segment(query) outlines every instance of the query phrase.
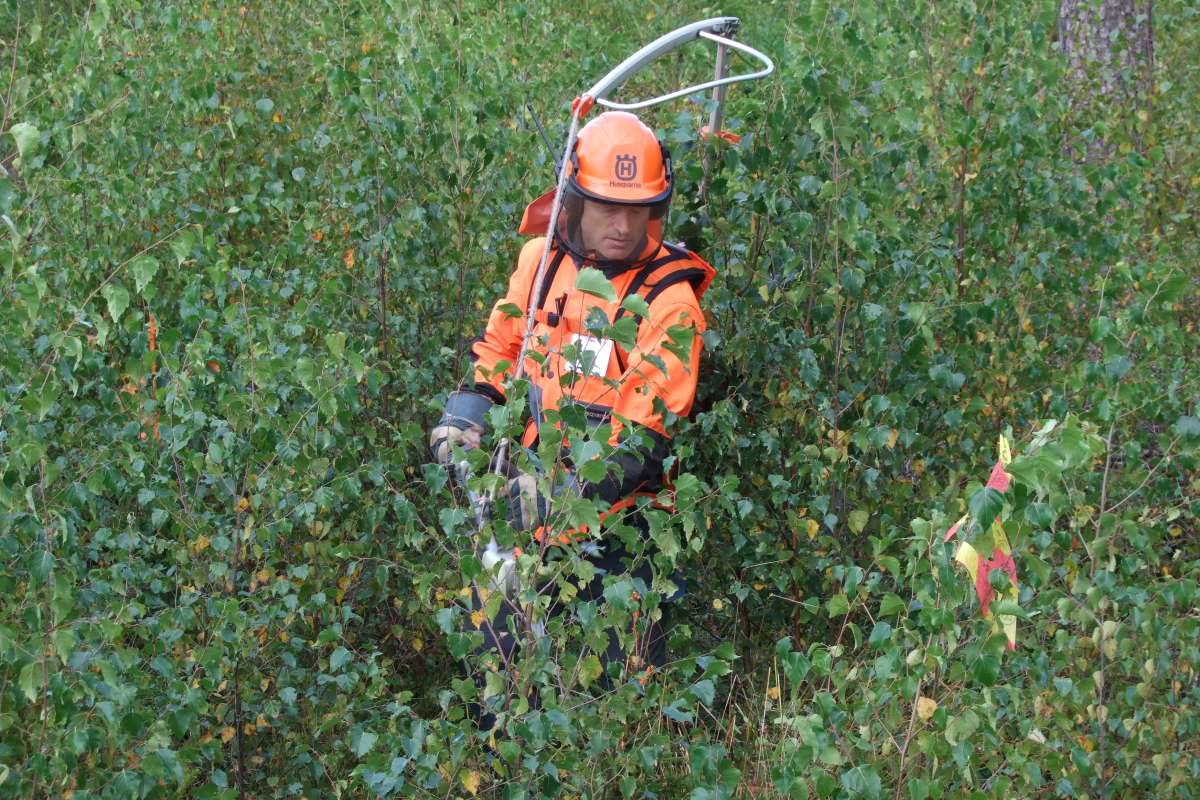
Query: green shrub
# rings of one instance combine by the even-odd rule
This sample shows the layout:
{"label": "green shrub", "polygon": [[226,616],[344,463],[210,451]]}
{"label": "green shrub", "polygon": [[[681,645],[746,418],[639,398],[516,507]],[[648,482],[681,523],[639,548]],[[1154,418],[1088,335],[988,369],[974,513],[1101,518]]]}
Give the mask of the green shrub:
{"label": "green shrub", "polygon": [[[428,462],[425,437],[519,251],[519,212],[554,179],[524,104],[561,137],[569,99],[653,34],[717,12],[702,4],[250,3],[9,4],[0,14],[11,63],[0,146],[0,781],[0,797],[457,796],[787,797],[1196,796],[1200,782],[1197,479],[1196,12],[1185,2],[1156,4],[1156,87],[1145,119],[1115,104],[1084,110],[1054,45],[1054,3],[913,8],[908,4],[734,3],[746,40],[776,58],[776,76],[732,91],[726,115],[741,144],[693,141],[708,109],[690,100],[650,115],[677,155],[679,184],[671,225],[716,267],[700,399],[676,434],[677,512],[652,516],[659,580],[642,588],[614,575],[605,606],[580,609],[487,688],[512,699],[497,737],[479,734],[468,714],[476,690],[457,665],[472,643],[462,591],[479,578],[469,508]],[[1008,653],[942,534],[965,513],[999,515],[1018,564],[1018,649]],[[602,679],[586,648],[659,608],[674,569],[689,587],[676,612],[669,669]],[[712,69],[699,47],[631,83],[635,96]],[[1014,439],[1013,486],[1001,499],[980,494],[1002,432]],[[1104,162],[1076,163],[1073,144],[1101,136],[1114,150]]]}

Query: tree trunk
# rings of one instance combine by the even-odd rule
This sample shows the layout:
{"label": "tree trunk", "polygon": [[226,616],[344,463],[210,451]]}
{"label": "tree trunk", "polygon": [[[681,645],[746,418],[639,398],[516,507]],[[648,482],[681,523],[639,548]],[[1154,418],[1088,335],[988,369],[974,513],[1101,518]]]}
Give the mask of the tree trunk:
{"label": "tree trunk", "polygon": [[[1149,112],[1153,75],[1152,0],[1058,0],[1058,29],[1060,48],[1068,60],[1073,91],[1072,105],[1090,116],[1093,112],[1114,113],[1126,121],[1137,115],[1144,121]],[[1098,136],[1088,144],[1086,161],[1100,160],[1111,153],[1103,137]],[[1141,143],[1133,124],[1133,141],[1140,149]]]}

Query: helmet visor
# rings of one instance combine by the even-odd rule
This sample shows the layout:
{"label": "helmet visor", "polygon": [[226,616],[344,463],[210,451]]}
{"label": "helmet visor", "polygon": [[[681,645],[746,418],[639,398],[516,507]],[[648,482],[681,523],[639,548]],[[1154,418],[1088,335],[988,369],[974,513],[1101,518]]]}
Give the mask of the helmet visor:
{"label": "helmet visor", "polygon": [[627,268],[643,263],[653,257],[661,245],[670,201],[670,193],[651,202],[618,201],[597,196],[583,189],[574,181],[568,181],[557,228],[559,238],[571,253],[602,268]]}

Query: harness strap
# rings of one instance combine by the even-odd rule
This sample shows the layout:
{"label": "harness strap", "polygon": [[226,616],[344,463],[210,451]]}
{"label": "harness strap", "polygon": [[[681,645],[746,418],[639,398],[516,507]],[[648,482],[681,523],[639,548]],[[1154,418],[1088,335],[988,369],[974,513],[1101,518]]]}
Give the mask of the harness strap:
{"label": "harness strap", "polygon": [[[666,274],[653,285],[644,297],[647,307],[669,287],[685,281],[702,280],[707,274],[699,268],[684,268]],[[618,367],[622,374],[627,370],[627,356],[619,345],[614,345],[614,352],[617,358]],[[631,294],[642,287],[638,286],[631,286]],[[616,319],[627,309],[622,307],[618,312]]]}
{"label": "harness strap", "polygon": [[[544,277],[540,293],[535,306],[535,312],[540,312],[544,306],[558,269],[565,256],[565,250],[559,248],[548,266],[547,271]],[[557,325],[557,320],[550,324]]]}
{"label": "harness strap", "polygon": [[[660,268],[676,261],[688,259],[686,253],[674,252],[674,248],[667,246],[669,252],[667,256],[655,260],[646,265],[638,274],[631,283],[621,300],[624,301],[625,297],[638,293],[650,276]],[[627,311],[624,307],[619,307],[614,317],[613,323],[618,322]]]}

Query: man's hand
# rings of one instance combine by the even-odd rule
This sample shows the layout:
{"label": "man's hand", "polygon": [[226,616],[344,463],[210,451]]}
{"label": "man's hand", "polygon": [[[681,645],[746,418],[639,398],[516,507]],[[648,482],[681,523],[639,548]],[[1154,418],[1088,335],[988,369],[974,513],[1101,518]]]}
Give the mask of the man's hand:
{"label": "man's hand", "polygon": [[454,451],[456,447],[466,451],[479,447],[482,439],[487,411],[494,404],[488,398],[475,392],[463,390],[451,393],[442,416],[438,423],[430,432],[430,446],[434,459],[440,464],[451,469],[451,476],[461,481],[465,478],[465,463],[454,463]]}

